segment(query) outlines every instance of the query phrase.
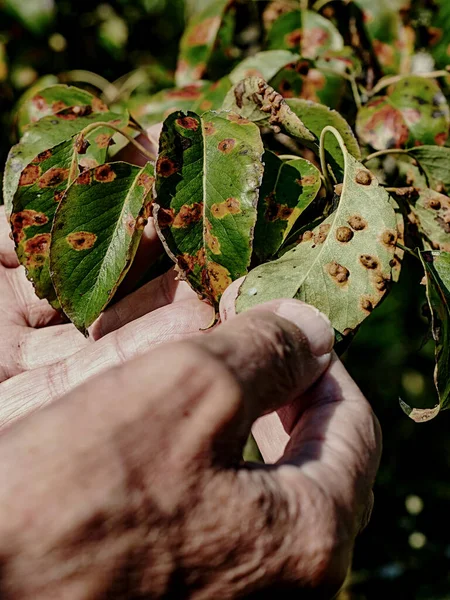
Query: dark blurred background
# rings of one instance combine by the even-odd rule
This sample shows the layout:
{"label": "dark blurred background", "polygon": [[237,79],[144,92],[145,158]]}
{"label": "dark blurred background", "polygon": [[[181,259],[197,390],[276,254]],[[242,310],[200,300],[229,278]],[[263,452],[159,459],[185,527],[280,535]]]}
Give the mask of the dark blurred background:
{"label": "dark blurred background", "polygon": [[[399,398],[416,407],[433,406],[437,401],[432,379],[434,346],[427,338],[427,323],[422,314],[425,299],[421,268],[414,258],[407,257],[401,279],[380,308],[364,323],[350,348],[344,356],[347,367],[371,402],[380,420],[384,435],[384,452],[375,490],[375,506],[371,523],[357,543],[352,573],[340,600],[374,600],[386,595],[399,599],[450,600],[450,539],[448,521],[450,506],[450,415],[445,412],[426,424],[414,424],[399,408]],[[141,89],[150,94],[170,85],[171,73],[175,67],[179,39],[189,12],[208,0],[117,0],[106,2],[92,0],[0,0],[0,161],[3,166],[9,147],[14,140],[11,113],[13,106],[24,90],[43,76],[65,73],[63,81],[84,81],[84,85],[105,86],[105,80],[113,81],[138,68],[145,67],[136,80]]]}

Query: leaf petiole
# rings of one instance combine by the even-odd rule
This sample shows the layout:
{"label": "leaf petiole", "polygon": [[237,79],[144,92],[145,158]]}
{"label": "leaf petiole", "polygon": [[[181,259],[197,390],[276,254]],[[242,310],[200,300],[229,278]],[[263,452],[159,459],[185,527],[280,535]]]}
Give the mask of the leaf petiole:
{"label": "leaf petiole", "polygon": [[[150,161],[152,162],[156,161],[156,156],[152,153],[147,150],[143,145],[138,142],[130,135],[123,130],[110,123],[97,122],[99,123],[93,123],[89,125],[80,132],[79,137],[84,137],[94,129],[100,127],[106,127],[111,129],[124,136],[129,142],[135,146],[138,151]],[[148,139],[153,142],[155,140]],[[148,133],[145,133],[147,136],[148,137]]]}

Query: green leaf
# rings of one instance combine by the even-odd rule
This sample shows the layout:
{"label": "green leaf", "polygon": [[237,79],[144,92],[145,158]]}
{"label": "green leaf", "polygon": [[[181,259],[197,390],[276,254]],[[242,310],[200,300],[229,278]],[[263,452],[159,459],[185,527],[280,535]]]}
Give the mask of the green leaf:
{"label": "green leaf", "polygon": [[81,170],[97,166],[106,160],[109,142],[115,131],[100,126],[89,133],[85,140],[79,136],[75,136],[50,149],[46,149],[35,157],[21,173],[18,187],[13,199],[13,206],[10,218],[13,238],[16,245],[16,252],[20,263],[25,267],[27,276],[33,283],[38,297],[45,298],[57,309],[58,303],[50,278],[49,267],[50,233],[54,216],[59,203],[68,187],[78,175]]}
{"label": "green leaf", "polygon": [[20,107],[17,112],[17,126],[20,135],[23,135],[26,127],[44,117],[55,114],[71,107],[79,107],[79,115],[85,116],[92,113],[105,112],[108,110],[107,106],[98,98],[82,89],[72,86],[58,84],[38,91],[21,103]]}
{"label": "green leaf", "polygon": [[404,23],[403,11],[408,9],[409,0],[355,0],[356,4],[362,9],[364,21],[375,54],[384,72],[389,74],[406,73],[410,72],[411,62],[411,57],[414,51],[415,33],[411,26]]}
{"label": "green leaf", "polygon": [[36,35],[41,35],[47,32],[54,19],[55,13],[55,4],[54,0],[4,0],[4,10],[15,18],[31,32]]}
{"label": "green leaf", "polygon": [[433,11],[432,24],[429,31],[430,37],[429,47],[432,55],[436,62],[436,67],[438,68],[445,69],[449,63],[449,56],[448,49],[450,45],[450,5],[447,0],[438,0],[439,7],[437,11]]}
{"label": "green leaf", "polygon": [[219,110],[222,106],[225,98],[232,86],[229,76],[226,76],[214,83],[210,83],[203,88],[201,96],[192,103],[190,110],[200,114],[206,111],[213,110]]}
{"label": "green leaf", "polygon": [[427,177],[429,185],[438,192],[446,191],[450,194],[450,148],[438,146],[431,146],[425,145],[412,148],[407,152],[419,162],[419,165]]}
{"label": "green leaf", "polygon": [[229,76],[232,84],[236,84],[243,79],[250,77],[259,77],[268,81],[278,73],[283,67],[299,60],[300,56],[289,51],[285,50],[271,50],[267,51],[262,51],[248,57],[239,63],[231,72]]}
{"label": "green leaf", "polygon": [[260,266],[250,272],[240,289],[236,304],[237,312],[241,312],[253,306],[275,298],[297,298],[315,306],[329,317],[334,328],[342,334],[354,329],[368,316],[385,295],[391,280],[391,268],[397,236],[395,214],[386,191],[380,186],[373,175],[348,152],[338,132],[328,127],[322,135],[331,131],[339,141],[345,158],[345,175],[338,209],[314,229],[304,232],[300,243],[277,260]]}
{"label": "green leaf", "polygon": [[[230,0],[217,0],[202,11],[193,15],[189,22],[180,42],[180,52],[175,79],[177,86],[182,87],[196,82],[204,78],[211,63],[215,60],[216,43],[220,44],[219,33],[223,23],[228,34],[230,27],[229,21],[224,22],[230,4]],[[231,26],[234,33],[234,21]]]}
{"label": "green leaf", "polygon": [[284,49],[299,53],[302,57],[314,59],[328,50],[341,50],[344,45],[342,37],[332,22],[313,11],[303,10],[295,10],[282,14],[272,25],[267,36],[267,46],[268,50],[279,49]]}
{"label": "green leaf", "polygon": [[375,98],[359,110],[357,117],[356,130],[360,140],[378,150],[389,148],[403,148],[427,144],[443,145],[447,139],[450,122],[450,111],[444,95],[435,81],[419,76],[408,76],[390,88],[389,95]]}
{"label": "green leaf", "polygon": [[[332,110],[325,106],[320,104],[300,99],[289,99],[285,101],[291,109],[301,120],[307,128],[319,138],[323,129],[327,126],[332,126],[339,132],[344,142],[349,153],[355,158],[361,160],[361,152],[355,136],[350,126],[344,118],[336,111]],[[325,147],[327,160],[336,176],[338,172],[344,169],[344,157],[336,137],[328,136],[325,142]]]}
{"label": "green leaf", "polygon": [[302,158],[284,162],[270,151],[266,151],[263,157],[264,167],[264,174],[260,192],[260,199],[258,205],[258,217],[255,230],[254,251],[260,261],[264,261],[275,254],[284,242],[301,213],[307,208],[317,195],[321,186],[320,172],[313,164]]}
{"label": "green leaf", "polygon": [[160,139],[160,149],[156,170],[157,207],[155,216],[160,234],[169,253],[177,264],[181,277],[185,278],[196,291],[216,306],[223,292],[232,281],[246,274],[251,255],[251,245],[256,218],[257,196],[263,169],[261,161],[263,147],[258,128],[253,124],[232,114],[209,112],[200,117],[194,113],[179,112],[172,115],[165,121]]}
{"label": "green leaf", "polygon": [[50,264],[52,281],[57,293],[62,309],[78,329],[84,333],[100,314],[111,300],[120,283],[131,265],[146,223],[150,205],[148,200],[154,181],[154,170],[150,163],[141,168],[121,162],[102,165],[84,172],[73,183],[59,205],[54,221],[50,253]]}
{"label": "green leaf", "polygon": [[427,301],[431,312],[431,329],[435,345],[435,356],[436,364],[434,377],[440,403],[432,409],[413,409],[401,401],[402,409],[416,422],[422,422],[427,421],[435,417],[441,409],[447,409],[450,405],[450,379],[449,375],[450,355],[450,252],[426,251],[420,253],[420,258],[425,271]]}
{"label": "green leaf", "polygon": [[283,132],[304,144],[315,149],[318,147],[316,136],[307,129],[303,123],[291,109],[281,95],[268,85],[263,79],[256,77],[251,77],[240,82],[231,89],[224,100],[223,109],[231,111],[255,123],[260,127],[271,126],[275,132]]}
{"label": "green leaf", "polygon": [[92,123],[101,122],[108,122],[122,128],[128,123],[128,115],[121,115],[109,112],[94,113],[87,116],[80,116],[70,108],[62,111],[56,115],[45,117],[29,126],[18,144],[11,148],[5,167],[3,183],[3,194],[6,216],[10,214],[12,207],[12,201],[20,180],[23,171],[41,153],[54,147],[73,136]]}
{"label": "green leaf", "polygon": [[446,196],[428,188],[422,190],[418,190],[418,196],[410,200],[410,205],[415,219],[415,223],[420,231],[431,244],[431,247],[450,252],[450,199]]}

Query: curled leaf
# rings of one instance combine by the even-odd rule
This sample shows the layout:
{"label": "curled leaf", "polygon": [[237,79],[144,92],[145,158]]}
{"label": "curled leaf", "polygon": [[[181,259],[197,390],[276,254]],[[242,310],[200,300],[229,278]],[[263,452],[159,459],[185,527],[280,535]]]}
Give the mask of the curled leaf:
{"label": "curled leaf", "polygon": [[84,333],[110,301],[131,265],[150,211],[150,200],[154,179],[153,166],[149,163],[142,168],[120,162],[101,165],[83,172],[74,182],[60,203],[54,219],[50,252],[51,278],[63,310],[78,329]]}
{"label": "curled leaf", "polygon": [[252,123],[233,114],[209,112],[200,117],[194,113],[178,113],[171,114],[165,122],[160,139],[160,149],[156,170],[156,183],[157,201],[155,216],[160,235],[177,266],[180,273],[198,293],[217,305],[224,290],[231,282],[245,274],[250,262],[253,231],[255,225],[257,197],[262,175],[261,159],[263,148],[258,128]]}
{"label": "curled leaf", "polygon": [[237,312],[241,312],[253,306],[275,298],[287,297],[300,299],[315,306],[329,317],[334,328],[342,334],[354,329],[367,317],[386,294],[392,278],[391,270],[397,236],[395,214],[386,191],[380,186],[373,175],[348,152],[339,133],[331,128],[325,128],[323,136],[330,131],[338,139],[345,158],[345,174],[339,204],[336,210],[316,228],[304,231],[298,245],[277,260],[260,266],[250,272],[241,286],[236,304]]}
{"label": "curled leaf", "polygon": [[445,191],[450,194],[450,148],[446,147],[431,145],[425,145],[409,149],[408,154],[416,158],[421,169],[427,177],[430,187],[439,192]]}

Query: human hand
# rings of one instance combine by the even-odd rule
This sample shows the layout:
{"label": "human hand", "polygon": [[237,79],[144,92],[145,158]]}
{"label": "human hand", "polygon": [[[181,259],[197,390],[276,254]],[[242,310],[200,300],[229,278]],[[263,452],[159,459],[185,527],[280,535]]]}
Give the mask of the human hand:
{"label": "human hand", "polygon": [[[350,562],[354,540],[365,518],[380,452],[380,431],[369,405],[332,351],[333,331],[314,309],[293,300],[275,301],[230,318],[230,291],[221,309],[228,322],[209,333],[181,342],[164,344],[146,354],[95,377],[56,402],[13,425],[0,437],[0,480],[9,482],[0,491],[0,506],[8,507],[0,521],[3,600],[65,598],[70,600],[104,598],[188,598],[197,599],[272,598],[275,591],[282,592],[284,598],[297,597],[299,590],[311,597],[331,597],[341,584]],[[275,466],[244,466],[239,457],[253,421],[277,408],[281,433],[265,441],[261,431],[258,441],[265,456],[284,454]],[[288,441],[285,450],[281,432]]]}

